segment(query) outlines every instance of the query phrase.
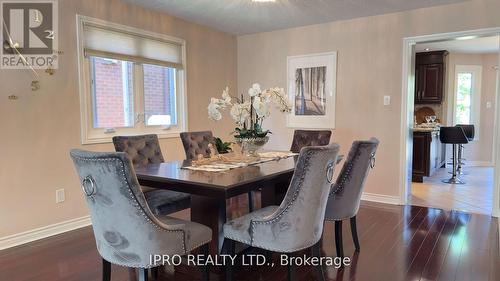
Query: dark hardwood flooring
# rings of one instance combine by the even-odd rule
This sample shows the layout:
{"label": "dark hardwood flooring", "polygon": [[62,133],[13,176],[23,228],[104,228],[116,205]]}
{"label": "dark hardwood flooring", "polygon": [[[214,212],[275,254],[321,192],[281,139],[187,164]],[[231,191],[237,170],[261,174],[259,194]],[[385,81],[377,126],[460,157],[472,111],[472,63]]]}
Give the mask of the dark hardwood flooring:
{"label": "dark hardwood flooring", "polygon": [[[363,202],[358,217],[358,230],[361,246],[361,253],[355,253],[348,223],[344,223],[344,253],[353,259],[352,265],[342,270],[331,268],[324,268],[328,280],[462,280],[466,281],[500,280],[500,263],[498,229],[498,219],[487,216],[413,206],[394,206]],[[101,266],[91,227],[81,229],[6,250],[0,252],[0,281],[26,281],[30,280],[45,281],[87,281],[100,280]],[[235,280],[287,280],[287,267],[238,267]],[[160,276],[159,280],[198,280],[198,270],[174,270],[168,267]],[[334,257],[335,251],[332,223],[326,223],[321,254]],[[117,266],[112,266],[112,280],[121,281],[135,279],[127,269]],[[314,275],[310,267],[300,267],[298,271],[299,280],[314,280]],[[234,213],[241,213],[245,211],[244,200],[232,200],[231,207]],[[217,280],[218,275],[212,274],[212,280]],[[188,211],[178,215],[189,216]]]}

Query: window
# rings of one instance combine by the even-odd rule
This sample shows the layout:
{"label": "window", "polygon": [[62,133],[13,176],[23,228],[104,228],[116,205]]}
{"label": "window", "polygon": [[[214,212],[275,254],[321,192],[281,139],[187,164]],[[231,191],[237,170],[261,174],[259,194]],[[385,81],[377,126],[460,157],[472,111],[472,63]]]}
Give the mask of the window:
{"label": "window", "polygon": [[463,72],[457,74],[456,112],[456,124],[470,124],[472,120],[472,73],[468,72]]}
{"label": "window", "polygon": [[454,124],[474,124],[477,132],[479,128],[481,98],[481,80],[482,66],[472,65],[456,65],[455,74],[454,112]]}
{"label": "window", "polygon": [[154,133],[161,138],[168,137],[178,137],[179,132],[185,131],[185,80],[184,61],[185,43],[181,40],[85,17],[79,16],[79,28],[80,90],[82,125],[82,143],[96,143],[109,142],[113,136]]}

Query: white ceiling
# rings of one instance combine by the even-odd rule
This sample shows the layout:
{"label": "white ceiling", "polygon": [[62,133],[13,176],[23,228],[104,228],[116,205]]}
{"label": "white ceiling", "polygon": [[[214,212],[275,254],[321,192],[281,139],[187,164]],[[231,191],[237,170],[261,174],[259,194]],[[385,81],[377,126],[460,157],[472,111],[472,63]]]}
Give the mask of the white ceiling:
{"label": "white ceiling", "polygon": [[429,49],[429,51],[446,50],[450,52],[461,53],[498,53],[500,46],[500,36],[495,36],[493,37],[487,37],[477,38],[465,40],[458,40],[439,42],[434,43],[416,44],[416,52],[428,51],[425,49]]}
{"label": "white ceiling", "polygon": [[167,14],[233,34],[238,35],[248,34],[328,22],[382,14],[452,3],[463,2],[467,0],[278,0],[274,2],[260,3],[249,0],[125,0],[123,1],[163,12]]}

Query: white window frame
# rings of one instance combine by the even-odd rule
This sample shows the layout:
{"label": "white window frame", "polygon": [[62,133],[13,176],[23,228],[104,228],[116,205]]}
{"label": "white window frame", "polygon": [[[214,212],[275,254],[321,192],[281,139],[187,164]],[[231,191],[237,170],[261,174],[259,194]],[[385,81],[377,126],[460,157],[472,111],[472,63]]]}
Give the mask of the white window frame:
{"label": "white window frame", "polygon": [[482,75],[482,65],[455,65],[454,82],[454,88],[452,106],[453,104],[452,115],[453,125],[457,124],[456,110],[458,83],[458,73],[472,73],[472,89],[471,112],[471,123],[474,124],[476,134],[474,140],[475,141],[479,140],[480,125],[481,109],[481,97]]}
{"label": "white window frame", "polygon": [[[186,79],[187,75],[186,54],[186,44],[185,40],[157,33],[113,23],[106,21],[85,16],[76,15],[78,54],[79,89],[81,124],[81,140],[82,144],[88,144],[107,143],[112,142],[112,137],[118,135],[126,135],[157,134],[159,138],[175,138],[179,137],[180,132],[187,131],[187,90]],[[182,46],[182,69],[177,69],[176,76],[176,115],[177,124],[170,126],[145,126],[144,123],[136,123],[135,128],[116,128],[111,132],[104,129],[94,129],[93,124],[92,89],[91,83],[89,59],[85,58],[84,46],[83,27],[85,23],[104,26],[118,30],[122,30],[126,33],[133,33],[146,35],[155,38],[176,43]],[[139,96],[144,94],[142,85],[143,77],[136,77],[134,80],[134,108],[144,108],[143,103],[141,105]],[[134,64],[134,74],[143,72],[141,64]],[[144,120],[144,112],[134,112],[134,119],[142,117],[137,115],[141,113]]]}

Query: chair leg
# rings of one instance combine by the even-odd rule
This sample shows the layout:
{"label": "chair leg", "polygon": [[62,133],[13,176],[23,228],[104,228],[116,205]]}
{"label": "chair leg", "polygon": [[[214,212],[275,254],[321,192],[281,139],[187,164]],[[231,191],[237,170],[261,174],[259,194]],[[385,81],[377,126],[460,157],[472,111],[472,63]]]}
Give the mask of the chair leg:
{"label": "chair leg", "polygon": [[[321,239],[320,241],[311,247],[311,256],[314,257],[321,258]],[[316,280],[323,281],[325,281],[323,269],[321,264],[318,264],[315,268]]]}
{"label": "chair leg", "polygon": [[248,194],[248,200],[249,212],[253,212],[254,210],[254,195],[252,191],[249,191]]}
{"label": "chair leg", "polygon": [[[225,247],[226,251],[226,254],[230,255],[234,255],[235,253],[235,243],[233,240],[225,238],[223,248]],[[227,264],[226,267],[226,281],[232,281],[233,279],[233,267],[231,264]]]}
{"label": "chair leg", "polygon": [[152,280],[157,280],[158,278],[159,267],[155,267],[150,269],[151,273]]}
{"label": "chair leg", "polygon": [[138,269],[139,271],[139,281],[148,281],[149,279],[148,274],[148,270],[144,268],[140,268]]}
{"label": "chair leg", "polygon": [[360,250],[360,246],[357,231],[356,216],[355,216],[350,219],[351,232],[355,247],[356,251],[359,252]]}
{"label": "chair leg", "polygon": [[[204,266],[203,265],[202,274],[202,281],[209,281],[210,268],[208,264]],[[209,245],[211,244],[204,244],[200,249],[200,253],[206,258],[208,258],[209,254]]]}
{"label": "chair leg", "polygon": [[138,279],[138,271],[134,268],[128,268],[128,272],[129,278],[128,280],[133,281],[137,281]]}
{"label": "chair leg", "polygon": [[111,279],[111,263],[104,259],[102,259],[102,274],[103,272],[102,280],[105,281],[110,281]]}
{"label": "chair leg", "polygon": [[[296,265],[290,262],[288,265],[288,281],[295,281],[297,280],[296,273]],[[289,254],[289,257],[291,256],[293,254]],[[289,258],[289,262],[291,259]]]}
{"label": "chair leg", "polygon": [[342,221],[335,221],[335,242],[336,246],[337,256],[343,259],[344,255],[343,251],[342,232]]}
{"label": "chair leg", "polygon": [[453,163],[452,176],[450,179],[441,181],[444,183],[453,184],[464,184],[464,182],[460,179],[458,178],[457,173],[457,144],[453,144]]}

